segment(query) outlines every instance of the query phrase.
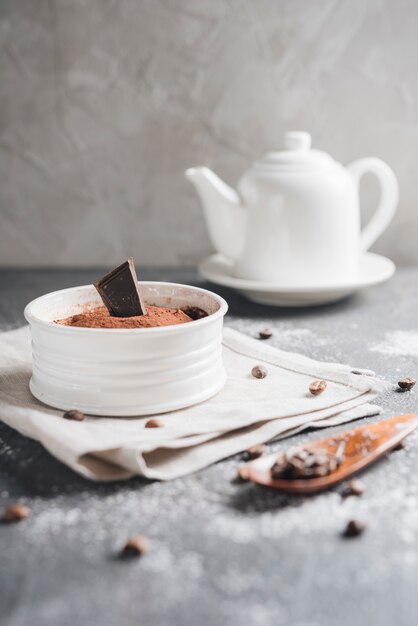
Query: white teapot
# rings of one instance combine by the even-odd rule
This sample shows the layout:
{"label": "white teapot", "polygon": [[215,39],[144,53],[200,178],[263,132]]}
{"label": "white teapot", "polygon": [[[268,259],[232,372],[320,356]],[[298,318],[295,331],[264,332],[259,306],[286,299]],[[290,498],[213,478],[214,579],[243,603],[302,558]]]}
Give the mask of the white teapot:
{"label": "white teapot", "polygon": [[[376,158],[363,158],[344,167],[322,151],[310,149],[312,139],[308,133],[295,131],[285,133],[285,150],[278,152],[269,152],[252,166],[239,181],[237,193],[207,167],[194,167],[186,170],[185,175],[193,182],[201,199],[211,240],[216,250],[235,262],[235,276],[247,279],[289,285],[299,285],[339,283],[357,278],[360,255],[369,248],[387,227],[396,209],[398,200],[398,184],[394,174],[387,164]],[[369,172],[374,173],[380,182],[381,192],[379,205],[368,224],[360,231],[359,184],[362,175]]]}

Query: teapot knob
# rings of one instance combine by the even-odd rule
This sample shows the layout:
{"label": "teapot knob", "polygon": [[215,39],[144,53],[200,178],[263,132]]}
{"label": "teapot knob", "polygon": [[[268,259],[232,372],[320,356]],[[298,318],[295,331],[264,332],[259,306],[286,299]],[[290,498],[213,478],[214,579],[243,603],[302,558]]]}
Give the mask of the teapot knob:
{"label": "teapot knob", "polygon": [[306,151],[310,150],[311,144],[311,136],[309,133],[301,131],[290,131],[285,133],[284,140],[285,148],[289,150]]}

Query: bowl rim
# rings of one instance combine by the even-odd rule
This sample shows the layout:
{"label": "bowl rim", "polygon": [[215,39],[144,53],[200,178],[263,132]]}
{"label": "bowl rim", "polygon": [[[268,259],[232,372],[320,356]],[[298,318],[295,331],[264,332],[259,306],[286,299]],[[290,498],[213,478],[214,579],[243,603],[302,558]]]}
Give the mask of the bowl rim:
{"label": "bowl rim", "polygon": [[52,321],[43,320],[35,315],[31,310],[38,302],[56,295],[78,290],[83,289],[90,289],[95,286],[93,284],[81,285],[53,291],[42,295],[30,301],[24,308],[24,317],[30,325],[34,325],[41,326],[48,329],[53,332],[76,333],[103,334],[107,335],[117,333],[116,335],[138,333],[145,334],[179,332],[188,332],[187,329],[191,324],[194,329],[198,325],[202,326],[224,316],[228,310],[228,304],[224,298],[209,290],[191,285],[179,283],[175,283],[163,281],[141,281],[140,285],[157,285],[178,288],[188,288],[200,293],[206,294],[212,298],[220,305],[217,311],[203,318],[190,322],[160,327],[140,328],[97,328],[66,326],[58,324]]}

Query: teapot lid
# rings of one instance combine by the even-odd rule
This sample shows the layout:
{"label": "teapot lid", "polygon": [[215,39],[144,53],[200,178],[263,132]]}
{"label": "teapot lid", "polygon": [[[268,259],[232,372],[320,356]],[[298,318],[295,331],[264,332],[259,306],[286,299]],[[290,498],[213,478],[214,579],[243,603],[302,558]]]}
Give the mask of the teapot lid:
{"label": "teapot lid", "polygon": [[301,131],[290,131],[285,133],[284,138],[284,150],[269,152],[253,164],[257,170],[273,170],[284,169],[288,171],[305,170],[315,168],[328,167],[336,163],[334,159],[325,152],[311,149],[311,134]]}

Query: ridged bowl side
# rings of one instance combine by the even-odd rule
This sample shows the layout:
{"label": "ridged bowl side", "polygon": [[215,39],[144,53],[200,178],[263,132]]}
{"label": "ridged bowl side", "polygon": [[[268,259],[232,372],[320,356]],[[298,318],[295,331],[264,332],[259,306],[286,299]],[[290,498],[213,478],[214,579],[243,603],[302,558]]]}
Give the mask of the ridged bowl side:
{"label": "ridged bowl side", "polygon": [[32,328],[33,373],[30,385],[33,395],[44,403],[63,410],[77,408],[92,415],[124,416],[145,415],[175,410],[205,400],[221,389],[227,377],[222,362],[222,325],[227,306],[223,299],[205,290],[167,283],[143,283],[145,301],[151,304],[174,306],[196,305],[210,311],[211,315],[200,320],[177,326],[148,329],[82,329],[59,326],[50,320],[50,310],[59,318],[71,314],[74,306],[96,295],[90,286],[49,294],[28,305],[25,314]]}

